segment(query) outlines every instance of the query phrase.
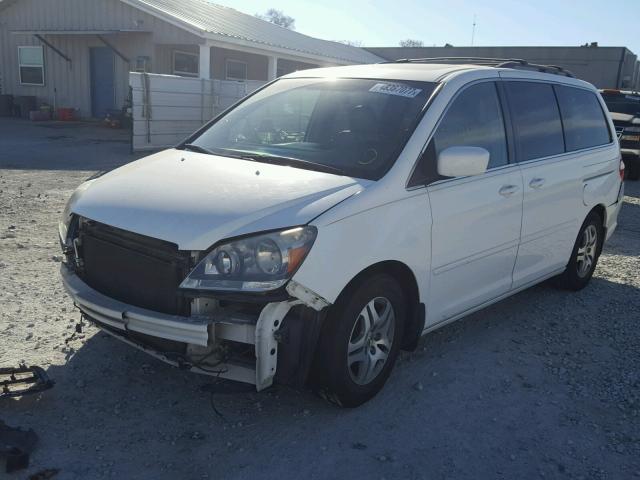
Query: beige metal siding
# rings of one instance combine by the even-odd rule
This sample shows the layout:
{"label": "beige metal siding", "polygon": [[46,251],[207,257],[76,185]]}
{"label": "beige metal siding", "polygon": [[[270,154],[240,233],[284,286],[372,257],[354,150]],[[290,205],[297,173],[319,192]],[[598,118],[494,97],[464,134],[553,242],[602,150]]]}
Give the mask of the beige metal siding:
{"label": "beige metal siding", "polygon": [[255,80],[266,81],[268,77],[268,57],[254,54],[214,47],[211,50],[211,63],[213,78],[226,80],[226,60],[236,60],[247,64],[247,80]]}
{"label": "beige metal siding", "polygon": [[[199,38],[172,25],[122,3],[118,0],[22,0],[0,12],[0,75],[3,79],[3,92],[16,95],[36,95],[40,102],[55,103],[59,107],[76,107],[83,118],[91,115],[89,47],[104,47],[104,43],[95,35],[79,35],[49,34],[43,36],[72,60],[71,65],[48,47],[44,46],[45,66],[45,86],[20,86],[17,46],[40,45],[40,41],[31,34],[11,32],[30,30],[88,31],[103,30],[141,30],[136,33],[118,33],[105,36],[122,54],[134,62],[137,56],[149,56],[153,69],[155,52],[154,43],[199,43]],[[128,94],[128,72],[132,67],[116,55],[115,66],[115,108],[122,106]]]}
{"label": "beige metal siding", "polygon": [[[105,47],[103,43],[94,36],[78,35],[55,35],[46,39],[73,60],[69,63],[45,45],[44,51],[45,61],[45,86],[28,86],[20,85],[17,57],[18,46],[27,45],[40,45],[39,40],[29,35],[16,35],[10,34],[5,37],[7,42],[2,50],[6,55],[14,58],[3,59],[6,79],[5,92],[17,95],[33,95],[38,97],[39,101],[49,103],[58,107],[68,107],[78,109],[81,116],[86,117],[90,116],[91,105],[90,90],[90,61],[89,52],[91,47]],[[128,94],[127,74],[130,67],[116,55],[115,66],[115,106],[122,106]],[[109,39],[115,47],[133,60],[136,54],[145,54],[143,47],[150,43],[148,39],[144,39],[142,34],[135,34],[136,49],[128,47],[135,41],[119,36]],[[127,37],[134,37],[130,33]]]}
{"label": "beige metal siding", "polygon": [[280,76],[288,74],[297,71],[315,68],[319,66],[318,65],[307,63],[300,62],[296,62],[284,59],[278,59],[278,75]]}
{"label": "beige metal siding", "polygon": [[[212,47],[210,52],[211,60],[210,64],[211,68],[211,78],[225,80],[226,78],[226,60],[229,59],[247,63],[247,72],[248,80],[253,80],[266,81],[268,77],[268,57],[264,55],[253,54],[240,51],[225,49],[216,47]],[[191,53],[198,55],[199,50],[197,45],[157,45],[155,48],[155,56],[156,62],[154,68],[154,73],[173,74],[173,51],[179,51]],[[279,62],[292,63],[281,59]]]}
{"label": "beige metal siding", "polygon": [[619,87],[625,89],[635,89],[636,85],[634,81],[634,77],[637,61],[637,56],[629,51],[625,49],[624,61],[623,64],[620,77],[620,82]]}
{"label": "beige metal siding", "polygon": [[197,45],[164,44],[162,45],[156,45],[155,50],[155,63],[153,66],[153,72],[163,74],[173,74],[173,52],[178,51],[192,53],[198,56],[199,52],[199,49]]}
{"label": "beige metal siding", "polygon": [[198,0],[123,0],[140,8],[156,12],[160,15],[199,31],[206,32],[204,35],[216,40],[240,44],[247,44],[270,51],[276,50],[300,57],[333,64],[369,63],[379,62],[380,58],[364,50],[337,42],[318,39],[273,24],[232,8],[217,5],[213,2]]}
{"label": "beige metal siding", "polygon": [[21,0],[15,4],[0,12],[0,15],[10,30],[16,29],[87,30],[129,30],[152,31],[154,35],[154,41],[158,43],[187,43],[196,42],[197,38],[187,32],[148,14],[133,8],[123,3],[119,0]]}

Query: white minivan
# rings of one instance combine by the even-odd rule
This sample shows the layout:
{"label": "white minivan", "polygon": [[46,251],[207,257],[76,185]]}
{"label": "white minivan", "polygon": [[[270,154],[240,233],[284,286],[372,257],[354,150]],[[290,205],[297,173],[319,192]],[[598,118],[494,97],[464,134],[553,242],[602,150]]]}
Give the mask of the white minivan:
{"label": "white minivan", "polygon": [[340,406],[357,406],[381,390],[401,349],[414,349],[420,336],[553,276],[564,289],[579,290],[589,283],[605,240],[613,233],[622,201],[624,165],[612,122],[597,89],[558,68],[538,66],[521,61],[425,59],[382,64],[306,70],[282,77],[242,100],[174,148],[162,151],[83,183],[71,197],[59,227],[65,259],[61,272],[64,285],[85,319],[123,341],[182,369],[254,384],[259,391],[275,383],[309,385]]}

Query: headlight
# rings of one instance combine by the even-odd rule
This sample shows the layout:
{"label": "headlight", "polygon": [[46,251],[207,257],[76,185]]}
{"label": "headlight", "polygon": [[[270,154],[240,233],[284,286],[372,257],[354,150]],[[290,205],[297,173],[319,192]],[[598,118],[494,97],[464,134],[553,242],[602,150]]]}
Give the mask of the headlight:
{"label": "headlight", "polygon": [[79,193],[80,187],[72,194],[64,209],[61,217],[59,221],[58,226],[59,231],[60,241],[63,246],[67,244],[69,229],[73,217],[72,212],[72,206],[74,205]]}
{"label": "headlight", "polygon": [[81,184],[73,193],[66,204],[58,225],[61,244],[66,244],[69,226],[72,219],[72,208],[81,194],[98,178],[107,172],[98,172],[90,177]]}
{"label": "headlight", "polygon": [[69,226],[72,218],[70,206],[71,204],[70,200],[66,205],[61,218],[60,219],[58,225],[60,241],[62,244],[66,244]]}
{"label": "headlight", "polygon": [[198,264],[182,283],[179,288],[205,290],[262,292],[277,289],[286,283],[300,266],[310,250],[317,235],[316,227],[306,226],[247,237],[221,244],[208,253]]}

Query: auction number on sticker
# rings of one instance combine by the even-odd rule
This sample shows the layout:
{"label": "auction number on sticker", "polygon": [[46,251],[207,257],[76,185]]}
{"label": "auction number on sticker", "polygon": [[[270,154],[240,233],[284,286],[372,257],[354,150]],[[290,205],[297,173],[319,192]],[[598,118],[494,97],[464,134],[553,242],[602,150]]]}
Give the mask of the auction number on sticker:
{"label": "auction number on sticker", "polygon": [[370,92],[387,94],[392,95],[400,96],[408,98],[414,98],[423,90],[415,88],[400,84],[388,83],[377,83],[369,90]]}

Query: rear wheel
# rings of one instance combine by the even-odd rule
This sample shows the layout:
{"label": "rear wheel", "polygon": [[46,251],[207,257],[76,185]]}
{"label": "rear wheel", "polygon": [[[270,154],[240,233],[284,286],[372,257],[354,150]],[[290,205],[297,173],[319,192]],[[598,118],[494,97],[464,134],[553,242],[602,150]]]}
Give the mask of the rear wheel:
{"label": "rear wheel", "polygon": [[570,260],[564,273],[557,278],[557,285],[562,288],[576,291],[585,287],[590,280],[595,270],[600,253],[603,241],[604,232],[600,215],[595,212],[591,212],[583,224],[579,233],[572,252]]}
{"label": "rear wheel", "polygon": [[348,294],[338,300],[329,313],[322,331],[316,362],[317,388],[326,399],[345,407],[355,407],[369,400],[382,388],[390,373],[396,360],[402,339],[406,313],[406,301],[403,293],[397,282],[392,277],[385,274],[378,274],[361,283]]}

